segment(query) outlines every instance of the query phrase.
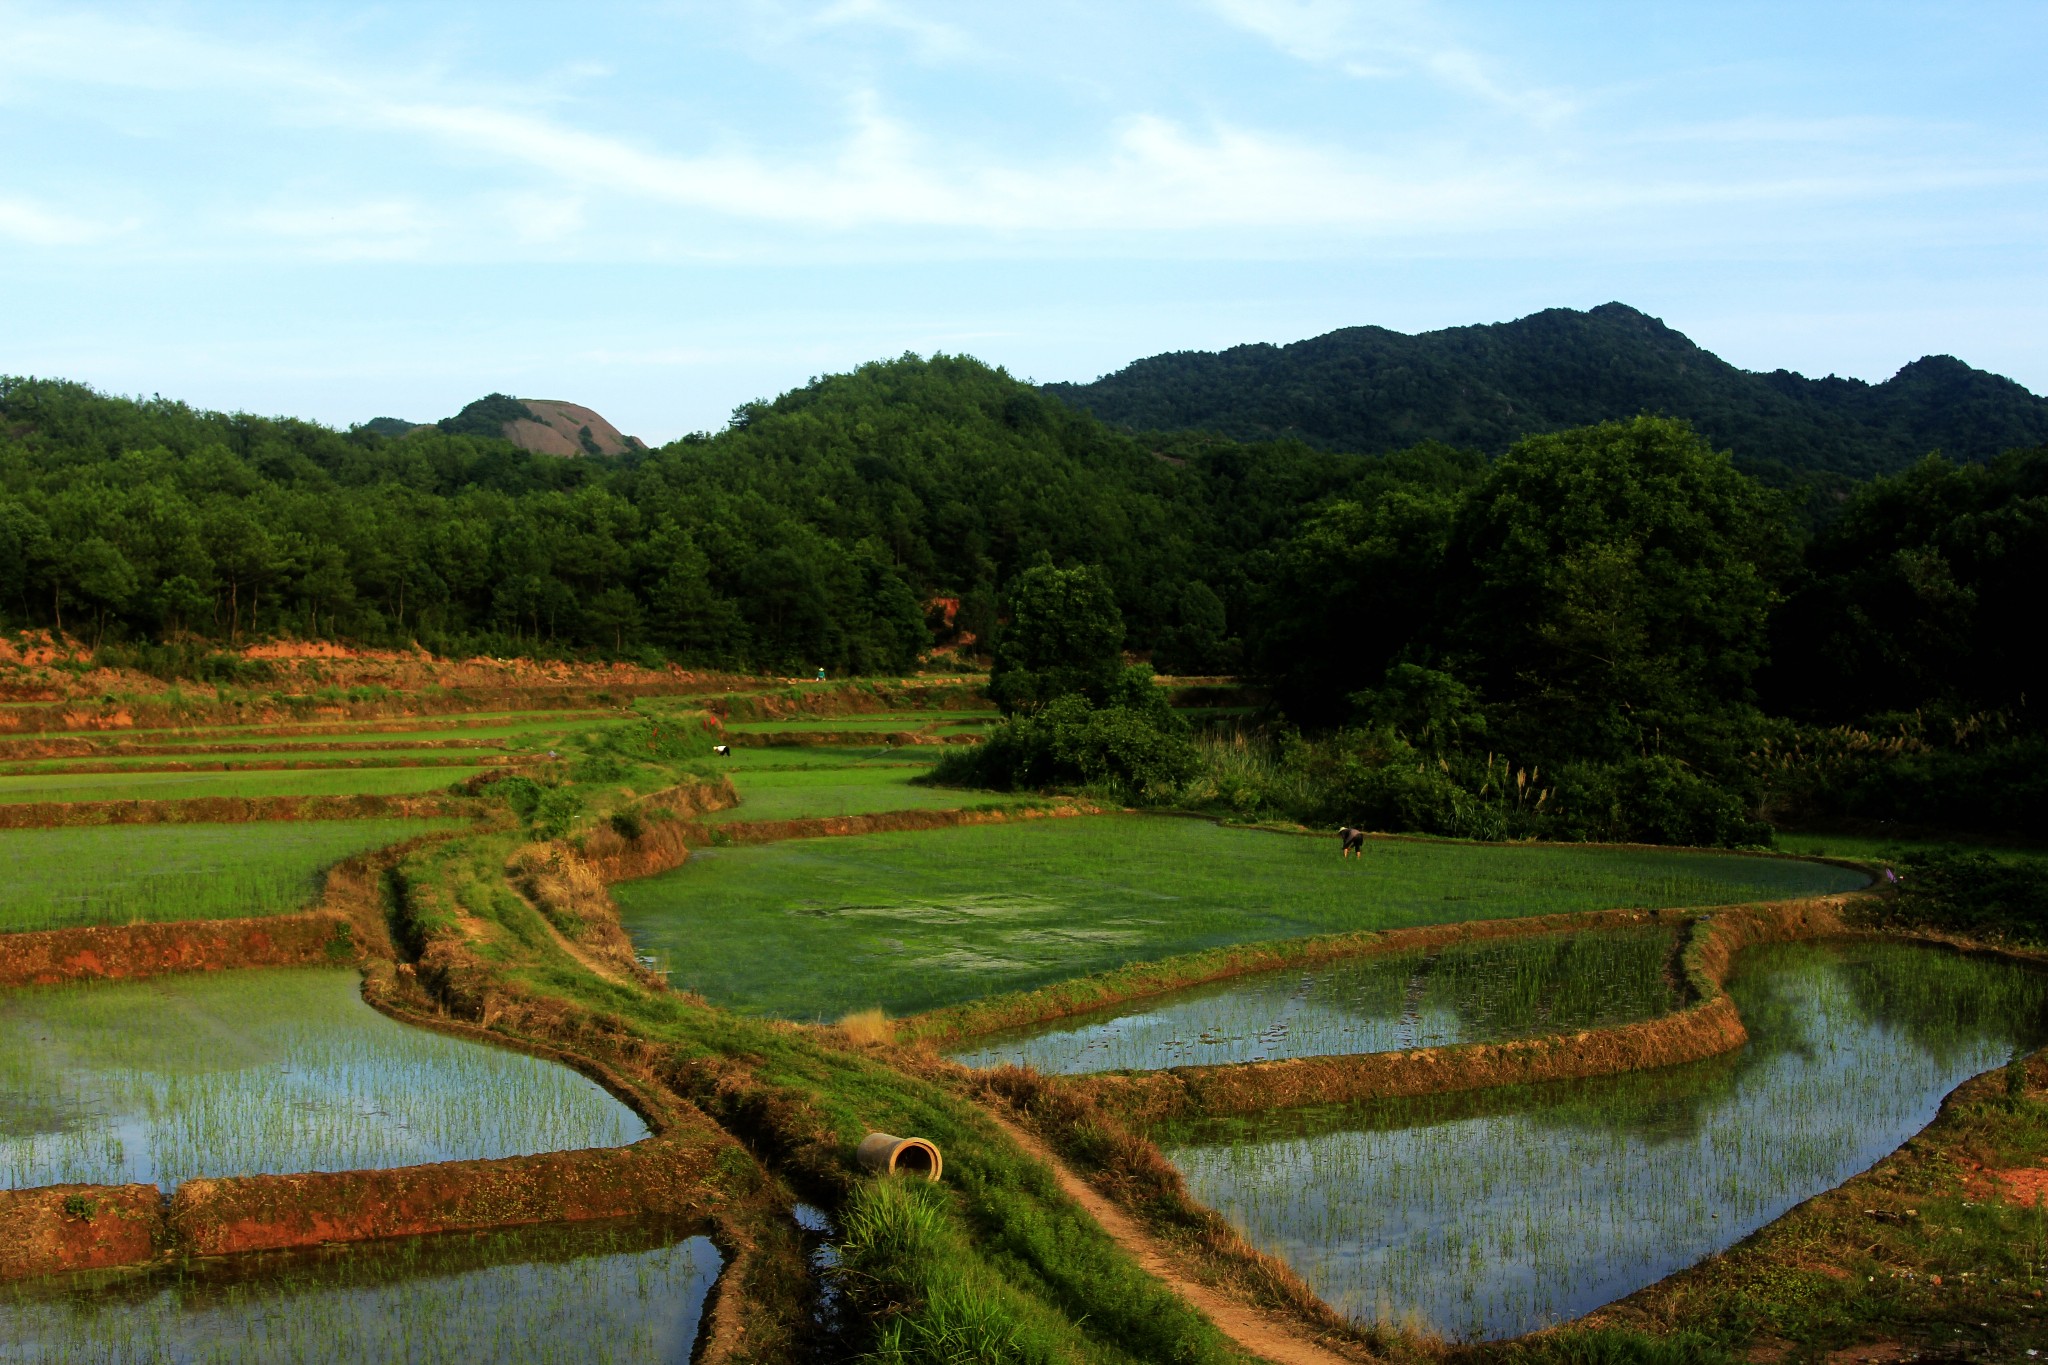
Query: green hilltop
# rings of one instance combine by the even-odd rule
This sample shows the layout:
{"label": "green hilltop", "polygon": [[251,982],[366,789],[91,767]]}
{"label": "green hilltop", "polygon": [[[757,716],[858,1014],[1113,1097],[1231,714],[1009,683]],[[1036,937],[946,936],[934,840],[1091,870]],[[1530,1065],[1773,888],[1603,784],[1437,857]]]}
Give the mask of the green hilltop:
{"label": "green hilltop", "polygon": [[1646,413],[1684,418],[1747,465],[1862,476],[1900,470],[1934,449],[1960,460],[1984,460],[2006,449],[2048,442],[2048,401],[2012,381],[1946,356],[1924,356],[1879,385],[1835,377],[1810,379],[1783,369],[1764,374],[1737,369],[1660,321],[1617,302],[1587,310],[1549,309],[1507,323],[1459,327],[1411,335],[1371,326],[1348,328],[1288,345],[1249,344],[1218,352],[1177,352],[1142,359],[1091,383],[1051,383],[1046,390],[1122,429],[1211,432],[1237,440],[1295,438],[1326,449],[1378,454],[1432,439],[1497,455],[1520,437]]}

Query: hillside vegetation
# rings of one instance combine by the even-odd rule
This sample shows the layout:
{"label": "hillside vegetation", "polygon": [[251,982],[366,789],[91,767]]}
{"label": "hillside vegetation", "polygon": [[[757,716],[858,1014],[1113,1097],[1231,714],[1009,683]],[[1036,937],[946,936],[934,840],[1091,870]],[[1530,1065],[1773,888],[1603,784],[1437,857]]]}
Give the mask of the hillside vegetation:
{"label": "hillside vegetation", "polygon": [[1879,385],[1834,377],[1811,379],[1782,369],[1765,374],[1739,370],[1657,320],[1617,302],[1587,310],[1551,309],[1503,324],[1460,327],[1409,335],[1378,327],[1347,328],[1289,345],[1250,344],[1215,353],[1176,352],[1143,359],[1092,383],[1048,384],[1045,389],[1123,429],[1161,431],[1200,430],[1243,441],[1294,437],[1331,450],[1384,453],[1432,439],[1497,455],[1520,437],[1646,413],[1687,419],[1713,443],[1751,465],[1862,476],[1898,470],[1936,449],[1957,460],[1982,460],[2009,448],[2048,442],[2048,399],[1948,356],[1924,356]]}
{"label": "hillside vegetation", "polygon": [[[1526,437],[1497,458],[1431,441],[1378,456],[1170,435],[1137,439],[970,358],[913,356],[863,367],[737,410],[728,429],[652,450],[566,460],[458,429],[422,428],[399,438],[106,396],[60,381],[0,379],[0,609],[7,625],[69,632],[113,661],[174,675],[242,682],[244,663],[221,651],[258,637],[291,636],[494,656],[597,657],[773,672],[903,673],[947,639],[994,651],[989,693],[1013,718],[977,756],[948,763],[941,780],[1217,808],[1238,815],[1464,834],[1734,844],[1767,840],[1771,823],[1843,818],[2026,833],[2039,829],[2047,751],[2027,704],[2024,609],[2048,542],[2048,448],[1963,465],[1932,456],[1898,474],[1851,486],[1819,529],[1685,422],[1648,416]],[[1127,663],[1133,653],[1167,673],[1240,673],[1272,703],[1226,752],[1213,735],[1191,737]]]}

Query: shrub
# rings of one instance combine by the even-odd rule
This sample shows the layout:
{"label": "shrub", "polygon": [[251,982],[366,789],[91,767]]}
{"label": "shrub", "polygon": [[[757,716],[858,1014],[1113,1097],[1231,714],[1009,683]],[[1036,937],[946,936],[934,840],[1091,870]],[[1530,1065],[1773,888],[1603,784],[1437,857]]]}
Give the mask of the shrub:
{"label": "shrub", "polygon": [[1896,896],[1870,904],[1862,913],[1869,922],[1887,927],[1924,927],[1971,935],[2030,943],[2048,942],[2048,858],[1996,858],[1986,853],[1939,850],[1907,855],[1900,863],[1901,877]]}
{"label": "shrub", "polygon": [[1078,694],[1067,694],[1027,714],[1018,714],[994,729],[983,746],[946,755],[928,779],[943,785],[976,785],[1000,790],[1078,788],[1101,792],[1120,801],[1157,804],[1173,800],[1200,765],[1183,721],[1173,714],[1162,691],[1152,684],[1148,668],[1132,669],[1111,688],[1108,705],[1096,706]]}

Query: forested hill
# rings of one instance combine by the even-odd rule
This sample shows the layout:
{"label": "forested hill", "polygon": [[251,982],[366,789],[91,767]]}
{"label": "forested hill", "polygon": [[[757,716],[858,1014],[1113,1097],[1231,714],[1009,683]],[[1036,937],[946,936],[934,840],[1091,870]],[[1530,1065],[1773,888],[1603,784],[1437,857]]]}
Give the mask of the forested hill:
{"label": "forested hill", "polygon": [[1431,439],[1496,455],[1521,436],[1647,413],[1683,418],[1746,464],[1862,475],[1900,470],[1934,449],[1966,461],[2048,441],[2048,399],[1948,356],[1925,356],[1878,385],[1832,377],[1815,380],[1782,369],[1766,374],[1737,369],[1657,320],[1617,302],[1587,310],[1551,309],[1510,322],[1407,335],[1377,327],[1354,327],[1284,346],[1250,344],[1215,353],[1182,351],[1141,360],[1090,384],[1048,384],[1045,389],[1121,428],[1137,431],[1203,430],[1244,441],[1296,437],[1327,449],[1379,454]]}
{"label": "forested hill", "polygon": [[442,652],[653,652],[689,663],[873,673],[910,668],[930,643],[922,602],[957,596],[967,627],[987,633],[1002,585],[1038,558],[1103,565],[1123,607],[1132,646],[1193,672],[1228,666],[1229,621],[1251,617],[1253,565],[1329,495],[1361,496],[1390,479],[1432,487],[1475,478],[1477,458],[1433,450],[1382,460],[1320,452],[1293,442],[1263,449],[1213,442],[1136,441],[970,358],[906,358],[823,379],[740,412],[725,432],[572,460],[523,450],[497,434],[503,419],[408,428],[399,436],[108,396],[72,382],[0,377],[0,628],[58,627],[91,642],[230,641],[271,634],[335,637],[376,645],[417,641]]}

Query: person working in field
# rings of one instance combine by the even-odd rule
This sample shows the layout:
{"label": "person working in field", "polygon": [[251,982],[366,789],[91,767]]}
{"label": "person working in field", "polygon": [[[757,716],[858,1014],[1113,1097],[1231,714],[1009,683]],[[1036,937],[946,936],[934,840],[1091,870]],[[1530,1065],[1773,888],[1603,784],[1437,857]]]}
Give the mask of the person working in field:
{"label": "person working in field", "polygon": [[1347,826],[1338,828],[1341,842],[1341,855],[1347,859],[1353,856],[1362,858],[1363,843],[1367,833],[1363,830]]}

